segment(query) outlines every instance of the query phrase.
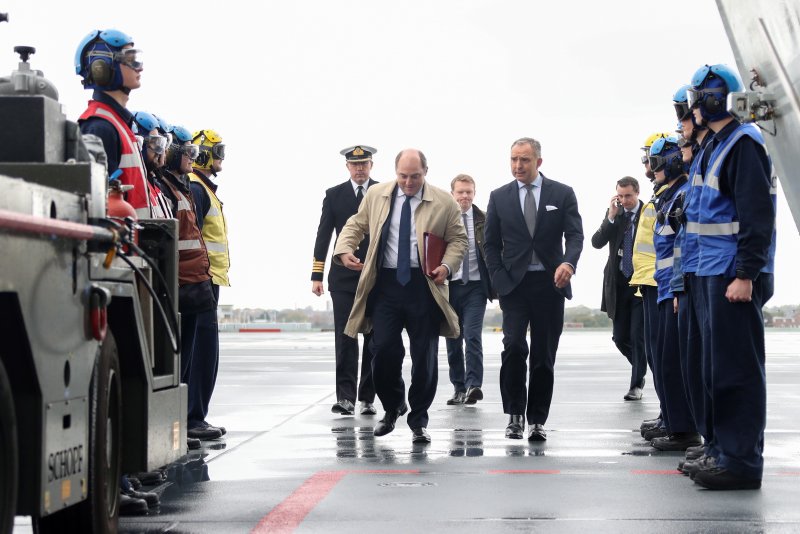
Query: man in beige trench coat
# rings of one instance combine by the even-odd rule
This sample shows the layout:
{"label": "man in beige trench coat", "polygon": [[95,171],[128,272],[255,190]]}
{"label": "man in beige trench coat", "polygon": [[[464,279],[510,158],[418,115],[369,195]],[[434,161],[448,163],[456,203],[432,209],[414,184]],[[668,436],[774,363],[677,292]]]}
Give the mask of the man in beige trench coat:
{"label": "man in beige trench coat", "polygon": [[[382,436],[394,430],[396,419],[407,412],[402,367],[405,351],[401,334],[404,327],[409,336],[412,365],[408,402],[411,408],[407,422],[412,431],[414,442],[431,442],[427,432],[428,410],[435,396],[438,380],[438,336],[455,337],[459,335],[458,317],[448,303],[447,279],[459,268],[468,249],[468,238],[460,216],[460,208],[449,192],[426,184],[427,164],[425,156],[418,150],[408,149],[399,153],[395,161],[397,180],[370,187],[357,213],[350,218],[341,232],[334,253],[334,261],[352,269],[363,270],[345,333],[352,337],[372,330],[373,376],[376,392],[386,412],[374,430],[375,436]],[[433,277],[423,274],[424,244],[423,235],[427,230],[448,242],[441,265],[433,271]],[[372,235],[363,265],[353,253],[366,234]]]}

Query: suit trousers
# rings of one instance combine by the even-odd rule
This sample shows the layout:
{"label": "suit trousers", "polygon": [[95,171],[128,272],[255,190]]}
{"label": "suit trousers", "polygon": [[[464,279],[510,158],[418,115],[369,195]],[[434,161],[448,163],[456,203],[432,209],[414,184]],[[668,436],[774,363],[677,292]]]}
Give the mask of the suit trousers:
{"label": "suit trousers", "polygon": [[[504,349],[501,355],[500,386],[504,412],[511,415],[526,415],[529,424],[544,424],[548,417],[553,392],[555,359],[564,320],[564,297],[555,288],[552,275],[544,271],[528,271],[521,282],[507,296],[500,296],[500,304],[503,314]],[[527,359],[530,355],[529,384],[526,392]],[[526,336],[529,325],[531,343],[529,351]]]}
{"label": "suit trousers", "polygon": [[733,279],[721,276],[698,276],[697,280],[706,308],[702,326],[703,338],[709,340],[709,350],[704,353],[704,369],[709,371],[704,377],[712,401],[713,437],[709,444],[707,454],[717,459],[717,465],[744,477],[761,479],[763,474],[763,454],[766,414],[765,340],[762,307],[773,295],[773,274],[762,273],[753,281],[752,301],[732,303],[724,296]]}
{"label": "suit trousers", "polygon": [[[198,314],[194,346],[187,384],[188,384],[187,428],[191,429],[204,424],[215,385],[218,370],[219,358],[219,336],[216,309]],[[218,301],[219,285],[213,285],[216,301]]]}
{"label": "suit trousers", "polygon": [[660,378],[655,359],[655,353],[658,342],[659,315],[657,302],[658,290],[656,286],[642,285],[639,288],[642,295],[643,306],[645,347],[647,362],[650,368],[653,378],[654,388],[660,403],[661,416],[663,416],[664,409],[663,400],[663,396],[660,389]]}
{"label": "suit trousers", "polygon": [[643,298],[635,295],[638,288],[625,284],[617,284],[615,318],[613,322],[613,329],[612,338],[619,351],[623,354],[632,366],[629,389],[636,387],[643,387],[643,383],[647,370],[647,358],[645,347],[643,303]]}
{"label": "suit trousers", "polygon": [[711,419],[706,417],[706,405],[710,412],[711,404],[710,392],[704,387],[703,372],[703,338],[700,326],[704,319],[704,307],[698,280],[695,273],[686,273],[684,277],[684,293],[678,293],[678,324],[680,344],[681,363],[684,385],[695,425],[707,444],[713,437],[713,426]]}
{"label": "suit trousers", "polygon": [[336,400],[346,399],[355,404],[356,400],[372,403],[375,397],[375,390],[372,378],[372,362],[373,356],[369,346],[372,334],[363,334],[363,348],[361,364],[361,378],[358,382],[359,360],[359,348],[357,338],[352,338],[344,334],[345,328],[354,303],[355,293],[339,291],[331,291],[334,318],[336,362]]}
{"label": "suit trousers", "polygon": [[[450,284],[449,289],[449,301],[459,319],[460,335],[457,339],[446,338],[450,380],[454,387],[455,391],[464,392],[471,386],[481,387],[483,378],[482,331],[487,299],[480,279],[469,282],[465,285],[458,281]],[[465,355],[464,344],[466,344],[466,358]]]}
{"label": "suit trousers", "polygon": [[409,337],[411,361],[411,385],[408,391],[408,403],[411,410],[406,420],[410,428],[428,427],[428,410],[434,399],[438,383],[438,344],[440,328],[441,312],[433,298],[426,277],[419,268],[411,268],[411,280],[403,287],[397,280],[396,269],[385,268],[380,270],[374,289],[374,305],[372,313],[373,334],[370,346],[373,354],[372,373],[376,393],[387,413],[402,407],[405,396],[405,385],[402,375],[402,367],[405,354],[402,333],[404,327]]}
{"label": "suit trousers", "polygon": [[656,349],[655,358],[660,373],[659,380],[663,394],[663,420],[668,434],[697,431],[687,398],[681,367],[678,326],[678,317],[674,310],[673,299],[666,299],[658,304],[659,316],[658,344]]}

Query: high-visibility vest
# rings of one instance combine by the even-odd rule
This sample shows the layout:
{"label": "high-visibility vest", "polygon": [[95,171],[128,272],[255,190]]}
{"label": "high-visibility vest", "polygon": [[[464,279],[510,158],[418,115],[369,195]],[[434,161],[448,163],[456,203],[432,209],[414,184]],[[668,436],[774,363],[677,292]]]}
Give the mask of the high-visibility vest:
{"label": "high-visibility vest", "polygon": [[211,267],[211,272],[214,284],[222,286],[230,286],[228,275],[230,264],[227,234],[227,225],[221,203],[215,194],[195,172],[189,175],[191,181],[201,184],[207,193],[210,200],[210,208],[203,220],[202,234],[207,248]]}
{"label": "high-visibility vest", "polygon": [[[696,229],[698,234],[699,258],[698,276],[708,276],[721,275],[733,278],[736,274],[736,258],[738,246],[739,219],[733,199],[721,193],[719,187],[719,175],[723,162],[733,146],[744,136],[749,136],[766,150],[762,134],[754,124],[742,124],[721,144],[714,150],[707,164],[707,172],[702,191],[700,202],[700,214]],[[773,273],[776,242],[776,231],[773,227],[772,241],[769,251],[769,262],[760,272]],[[773,205],[776,209],[777,178],[772,175],[772,164],[770,158],[769,182],[768,186]]]}
{"label": "high-visibility vest", "polygon": [[[670,287],[670,282],[672,278],[674,263],[679,259],[675,257],[676,252],[674,246],[676,239],[676,234],[669,222],[670,213],[675,200],[687,187],[688,181],[677,190],[669,201],[665,201],[660,211],[666,215],[664,224],[659,223],[656,219],[653,240],[656,252],[656,260],[654,278],[658,287],[658,293],[657,302],[673,298],[673,294]],[[681,249],[678,249],[678,257]]]}
{"label": "high-visibility vest", "polygon": [[705,145],[696,155],[690,168],[689,177],[689,187],[684,210],[686,222],[683,226],[683,233],[681,239],[681,273],[697,273],[699,258],[699,250],[697,230],[697,223],[699,219],[700,201],[704,179],[701,173],[701,163],[704,157]]}
{"label": "high-visibility vest", "polygon": [[656,254],[655,247],[653,243],[653,233],[656,221],[655,203],[658,196],[668,188],[665,184],[655,193],[648,203],[644,204],[639,219],[633,251],[632,261],[634,272],[630,281],[630,285],[642,285],[657,286],[654,277],[655,272]]}
{"label": "high-visibility vest", "polygon": [[149,200],[149,192],[144,163],[141,156],[141,152],[134,134],[125,122],[114,111],[111,107],[95,100],[91,100],[86,111],[80,116],[79,120],[85,120],[91,117],[99,117],[105,119],[115,127],[120,138],[121,154],[118,168],[123,171],[118,180],[124,185],[132,185],[133,189],[127,192],[126,200],[135,210],[138,218],[151,218],[151,208]]}
{"label": "high-visibility vest", "polygon": [[175,177],[165,177],[163,182],[170,188],[177,199],[177,204],[175,208],[175,217],[179,222],[178,248],[179,252],[179,270],[178,277],[180,286],[187,284],[200,282],[210,279],[209,262],[206,246],[198,226],[192,198],[187,197],[175,186],[169,181]]}

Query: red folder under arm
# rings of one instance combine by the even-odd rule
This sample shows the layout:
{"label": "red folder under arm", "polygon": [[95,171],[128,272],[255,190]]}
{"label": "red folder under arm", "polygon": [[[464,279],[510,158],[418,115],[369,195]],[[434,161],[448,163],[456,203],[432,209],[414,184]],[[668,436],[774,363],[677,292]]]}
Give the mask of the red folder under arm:
{"label": "red folder under arm", "polygon": [[433,233],[429,232],[424,232],[424,256],[423,261],[425,274],[434,277],[433,271],[440,266],[448,243],[444,240]]}

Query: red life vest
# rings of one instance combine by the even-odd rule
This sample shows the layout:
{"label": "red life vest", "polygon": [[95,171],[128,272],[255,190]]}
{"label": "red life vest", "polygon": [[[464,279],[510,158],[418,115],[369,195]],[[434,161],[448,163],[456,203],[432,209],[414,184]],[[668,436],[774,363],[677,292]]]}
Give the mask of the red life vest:
{"label": "red life vest", "polygon": [[85,120],[91,117],[99,117],[105,119],[113,125],[119,134],[121,147],[121,155],[118,168],[123,171],[119,179],[123,185],[131,185],[135,188],[127,193],[127,202],[132,205],[140,219],[151,217],[151,212],[148,187],[144,165],[139,147],[134,134],[125,122],[115,113],[111,107],[95,100],[91,100],[86,111],[80,116],[79,120]]}

